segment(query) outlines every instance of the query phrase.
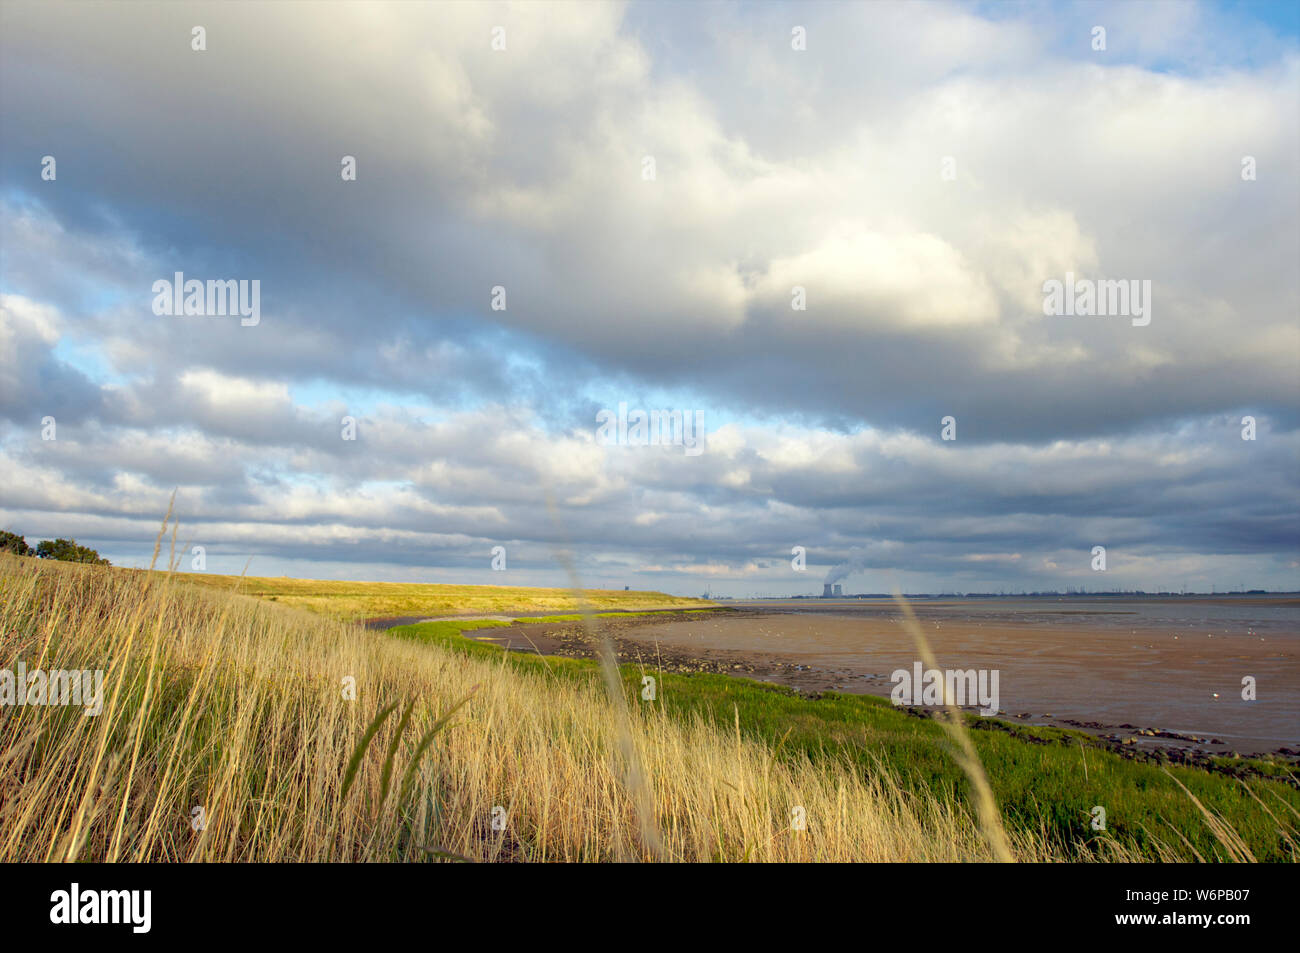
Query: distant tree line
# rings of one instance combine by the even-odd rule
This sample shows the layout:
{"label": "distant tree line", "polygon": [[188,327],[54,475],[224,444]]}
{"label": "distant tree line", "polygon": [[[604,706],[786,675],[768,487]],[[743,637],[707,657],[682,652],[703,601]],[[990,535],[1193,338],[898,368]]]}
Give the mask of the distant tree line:
{"label": "distant tree line", "polygon": [[107,559],[103,558],[94,550],[78,544],[72,539],[59,538],[54,540],[41,540],[34,549],[26,544],[25,538],[21,535],[6,531],[0,531],[0,552],[8,552],[17,555],[99,565],[111,565]]}

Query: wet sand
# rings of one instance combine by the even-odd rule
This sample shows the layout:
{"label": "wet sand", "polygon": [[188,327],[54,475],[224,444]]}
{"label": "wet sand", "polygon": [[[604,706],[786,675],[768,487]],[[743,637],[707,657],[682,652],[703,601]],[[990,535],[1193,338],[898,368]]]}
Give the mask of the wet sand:
{"label": "wet sand", "polygon": [[[1083,728],[1101,736],[1142,745],[1175,745],[1221,754],[1300,750],[1300,640],[1271,633],[1140,629],[1071,624],[1068,617],[1053,625],[940,620],[923,613],[922,623],[941,668],[999,670],[999,717],[1015,722]],[[840,616],[828,611],[783,613],[750,608],[690,618],[599,620],[615,641],[619,658],[669,670],[722,672],[785,684],[808,693],[831,690],[889,697],[894,669],[911,669],[919,654],[893,616]],[[520,651],[582,656],[593,654],[579,625],[538,624],[466,633]],[[1256,678],[1257,701],[1242,700],[1242,676]]]}

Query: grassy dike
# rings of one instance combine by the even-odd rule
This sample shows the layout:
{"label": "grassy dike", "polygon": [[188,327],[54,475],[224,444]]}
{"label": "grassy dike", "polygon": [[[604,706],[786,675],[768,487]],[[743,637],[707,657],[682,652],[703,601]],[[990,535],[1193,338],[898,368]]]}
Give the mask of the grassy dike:
{"label": "grassy dike", "polygon": [[[1300,861],[1296,823],[1300,809],[1294,765],[1275,759],[1221,759],[1222,767],[1243,777],[1185,766],[1166,766],[1119,757],[1085,732],[1028,726],[968,714],[967,723],[1009,831],[1032,834],[1070,857],[1083,853],[1106,857],[1111,846],[1146,859]],[[860,773],[885,771],[898,777],[910,793],[967,803],[970,783],[953,758],[950,740],[937,721],[897,708],[884,698],[832,692],[809,698],[785,687],[727,675],[664,673],[625,663],[619,669],[630,705],[658,705],[669,719],[686,722],[696,718],[818,763],[847,764]],[[435,644],[471,656],[497,659],[517,670],[585,684],[599,679],[598,662],[503,652],[499,646],[466,638],[462,632],[503,625],[492,621],[440,621],[390,629],[394,637]],[[651,704],[639,699],[643,674],[656,677],[657,699]],[[1105,808],[1106,831],[1092,830],[1094,807]],[[579,621],[581,616],[563,616],[539,621]]]}
{"label": "grassy dike", "polygon": [[[561,588],[315,580],[274,577],[248,577],[186,572],[177,578],[193,585],[247,595],[332,618],[354,621],[369,618],[444,615],[504,614],[534,612],[572,612],[581,606],[573,591]],[[606,590],[583,590],[581,602],[598,610],[636,610],[709,606],[707,601],[648,591]]]}
{"label": "grassy dike", "polygon": [[[587,676],[560,677],[539,658],[532,665],[458,644],[396,638],[341,621],[186,582],[182,576],[48,562],[0,554],[0,677],[23,663],[28,671],[102,670],[103,696],[93,715],[78,702],[9,698],[0,708],[0,862],[101,861],[157,862],[700,861],[984,861],[998,856],[980,822],[958,806],[924,793],[909,796],[888,770],[862,772],[828,758],[815,761],[699,717],[683,719],[627,703],[615,677],[609,686]],[[1030,834],[1010,837],[1010,857],[1028,861],[1070,859]],[[791,823],[794,810],[806,813],[806,828]]]}
{"label": "grassy dike", "polygon": [[[484,624],[463,620],[374,633],[355,624],[188,582],[184,576],[49,562],[0,554],[0,670],[102,670],[104,692],[94,715],[66,699],[0,704],[0,862],[99,861],[161,862],[696,861],[1034,861],[1257,858],[1292,859],[1295,795],[1282,781],[1251,779],[1246,786],[1202,771],[1174,771],[1213,814],[1216,829],[1166,774],[1088,749],[1086,780],[1075,748],[976,729],[975,743],[1001,804],[1001,817],[970,807],[966,783],[932,720],[910,717],[872,699],[830,694],[812,702],[773,687],[726,677],[659,675],[656,703],[640,701],[640,669],[629,665],[606,681],[593,662],[507,653],[461,634]],[[1088,831],[1086,811],[1099,802],[1109,813],[1105,836]]]}

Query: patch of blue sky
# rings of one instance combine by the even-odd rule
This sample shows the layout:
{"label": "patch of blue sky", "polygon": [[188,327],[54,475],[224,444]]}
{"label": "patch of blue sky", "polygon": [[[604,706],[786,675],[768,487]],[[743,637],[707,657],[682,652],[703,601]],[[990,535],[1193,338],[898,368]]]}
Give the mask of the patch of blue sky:
{"label": "patch of blue sky", "polygon": [[101,347],[96,343],[90,340],[65,336],[58,341],[51,351],[56,359],[80,372],[97,385],[121,387],[129,384],[130,378],[116,371]]}
{"label": "patch of blue sky", "polygon": [[1292,0],[1223,0],[1215,5],[1226,17],[1253,20],[1270,28],[1277,36],[1300,42],[1300,4]]}
{"label": "patch of blue sky", "polygon": [[19,212],[43,212],[45,207],[35,195],[28,189],[15,184],[5,186],[2,193],[4,205],[10,206],[10,213]]}
{"label": "patch of blue sky", "polygon": [[383,496],[393,492],[405,490],[411,487],[410,481],[404,480],[365,480],[356,487],[355,493],[372,493],[377,496]]}
{"label": "patch of blue sky", "polygon": [[150,287],[143,292],[131,293],[125,289],[99,283],[87,283],[80,286],[78,300],[83,313],[92,314],[101,314],[118,310],[128,305],[135,305],[138,312],[152,316],[152,302],[155,296]]}
{"label": "patch of blue sky", "polygon": [[[983,19],[997,23],[1023,20],[1039,28],[1047,45],[1043,53],[1070,60],[1092,60],[1106,66],[1135,66],[1152,72],[1191,76],[1226,68],[1257,69],[1296,53],[1300,36],[1300,4],[1292,0],[1218,0],[1212,3],[1195,0],[1124,0],[1108,3],[1084,2],[1004,2],[1000,0],[983,0],[965,7]],[[1105,51],[1094,50],[1094,28],[1105,28]]]}
{"label": "patch of blue sky", "polygon": [[318,491],[323,493],[331,491],[331,479],[323,473],[297,470],[287,465],[264,463],[249,470],[249,478],[252,483]]}
{"label": "patch of blue sky", "polygon": [[[992,23],[1026,22],[1038,27],[1046,44],[1043,53],[1072,60],[1099,56],[1092,48],[1092,28],[1097,25],[1107,27],[1106,65],[1136,65],[1155,72],[1194,73],[1231,66],[1251,69],[1274,61],[1294,48],[1300,35],[1300,4],[1293,0],[1119,0],[1107,3],[1078,0],[1074,2],[1009,2],[1005,0],[974,0],[954,7]],[[626,8],[622,30],[642,43],[650,53],[654,78],[695,75],[712,54],[715,39],[710,27],[725,27],[731,7],[720,5],[685,5],[638,2]],[[750,18],[764,17],[768,11],[800,10],[799,20],[814,30],[843,18],[842,3],[810,2],[788,7],[759,5],[749,11]],[[1172,23],[1199,35],[1203,43],[1190,43],[1185,50],[1161,50],[1160,37],[1149,34],[1168,29]],[[871,3],[885,19],[908,9],[907,3]],[[1126,35],[1125,25],[1146,22],[1142,36]],[[774,31],[780,13],[770,21]]]}
{"label": "patch of blue sky", "polygon": [[289,397],[296,406],[311,409],[318,409],[341,403],[346,409],[347,414],[356,418],[374,417],[392,408],[400,408],[428,423],[434,423],[447,418],[459,410],[470,409],[466,401],[457,401],[452,405],[432,401],[427,395],[408,390],[360,386],[320,378],[288,382]]}
{"label": "patch of blue sky", "polygon": [[[450,388],[436,398],[416,388],[399,386],[387,387],[350,384],[323,378],[290,381],[289,392],[294,403],[305,407],[322,406],[341,401],[354,416],[375,414],[386,406],[405,409],[428,423],[441,422],[459,413],[472,412],[485,406],[514,402],[517,396],[512,393],[495,393],[478,386]],[[456,372],[465,379],[473,375],[473,363],[480,353],[491,353],[503,380],[544,380],[550,376],[547,351],[554,352],[555,348],[541,348],[539,339],[527,332],[501,327],[482,328],[472,319],[444,318],[441,326],[446,342],[465,351],[467,365]],[[439,340],[435,339],[429,346],[437,348]]]}
{"label": "patch of blue sky", "polygon": [[[506,337],[513,346],[503,354],[503,358],[508,373],[515,374],[542,374],[547,372],[547,365],[544,357],[529,346],[531,336],[515,335],[511,334]],[[509,340],[515,338],[523,338],[520,340]]]}
{"label": "patch of blue sky", "polygon": [[138,311],[150,315],[153,294],[146,285],[144,293],[132,294],[123,288],[66,272],[61,278],[60,294],[57,300],[50,300],[42,294],[39,285],[27,286],[6,270],[0,258],[0,294],[24,297],[56,307],[67,321],[76,324],[80,318],[116,312],[128,306],[135,306]]}
{"label": "patch of blue sky", "polygon": [[[774,429],[830,429],[822,422],[791,414],[765,414],[740,404],[720,401],[717,397],[697,388],[685,387],[668,388],[648,386],[611,379],[600,379],[589,382],[581,391],[581,398],[599,409],[608,409],[617,414],[619,402],[627,402],[629,414],[632,410],[702,411],[705,432],[712,432],[730,424],[745,430]],[[596,426],[593,415],[592,426]]]}

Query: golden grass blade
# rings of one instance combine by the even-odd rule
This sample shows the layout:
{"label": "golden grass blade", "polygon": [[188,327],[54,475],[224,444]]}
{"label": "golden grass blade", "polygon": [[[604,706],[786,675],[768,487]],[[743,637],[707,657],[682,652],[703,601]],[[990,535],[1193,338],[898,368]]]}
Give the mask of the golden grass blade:
{"label": "golden grass blade", "polygon": [[169,500],[169,503],[156,540],[149,568],[151,572],[154,570],[161,550],[161,542],[166,532],[168,523],[172,516],[174,503],[177,490],[175,488]]}
{"label": "golden grass blade", "polygon": [[[584,629],[590,642],[598,647],[598,657],[610,704],[615,716],[617,733],[625,771],[625,785],[636,809],[641,843],[648,852],[657,859],[663,858],[662,844],[653,809],[653,797],[637,744],[633,737],[626,699],[616,663],[616,653],[607,633],[596,624],[594,611],[586,601],[575,567],[565,551],[556,554],[568,575],[575,599],[578,603]],[[558,512],[548,489],[547,506],[559,531]]]}
{"label": "golden grass blade", "polygon": [[[961,714],[948,690],[948,682],[944,681],[944,702],[949,718],[943,725],[958,746],[957,760],[971,782],[982,831],[997,859],[1002,862],[1015,862],[991,787],[965,725]],[[913,639],[927,669],[935,670],[939,668],[925,635],[910,606],[896,586],[892,596],[903,613],[903,626]]]}
{"label": "golden grass blade", "polygon": [[1253,800],[1255,800],[1275,824],[1279,834],[1291,850],[1293,856],[1300,854],[1300,847],[1291,831],[1286,828],[1281,821],[1256,793],[1244,779],[1237,779]]}
{"label": "golden grass blade", "polygon": [[1161,769],[1183,791],[1202,814],[1210,830],[1234,862],[1256,862],[1256,858],[1235,830],[1206,807],[1181,781],[1165,768]]}

